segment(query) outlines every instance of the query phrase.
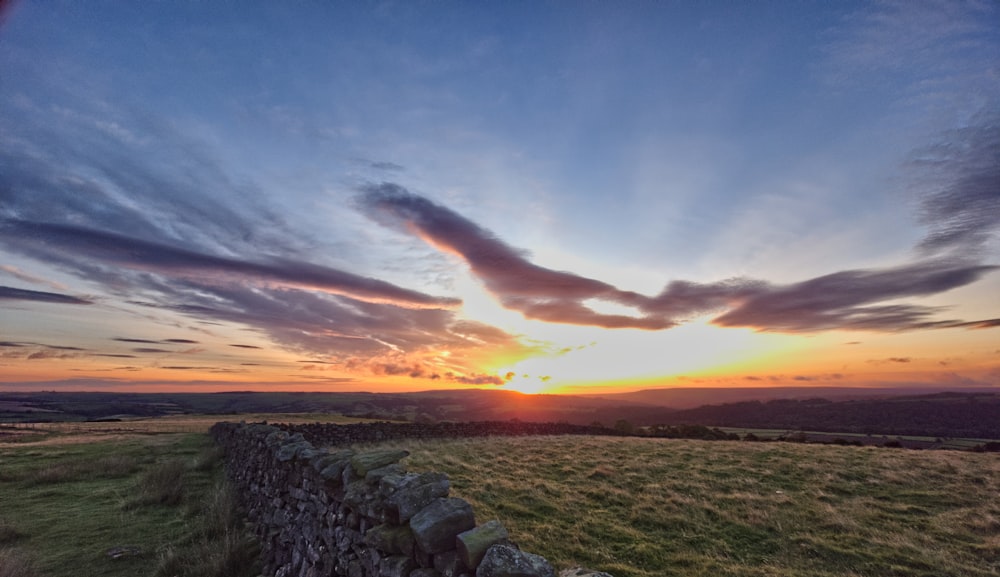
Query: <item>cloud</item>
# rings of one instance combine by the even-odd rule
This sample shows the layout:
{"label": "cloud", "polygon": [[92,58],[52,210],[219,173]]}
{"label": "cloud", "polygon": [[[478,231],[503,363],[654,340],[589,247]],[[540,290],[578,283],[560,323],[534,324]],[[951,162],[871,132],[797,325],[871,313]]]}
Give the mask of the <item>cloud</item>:
{"label": "cloud", "polygon": [[138,272],[153,272],[171,278],[269,283],[341,294],[364,300],[417,308],[452,308],[460,303],[457,299],[437,297],[402,288],[387,282],[323,266],[287,259],[268,262],[256,262],[207,254],[201,252],[113,233],[75,226],[9,219],[0,223],[0,241],[5,241],[10,248],[33,256],[46,257],[82,272],[90,271],[95,280],[107,280],[100,274],[93,274],[96,263],[129,269]]}
{"label": "cloud", "polygon": [[[443,251],[461,257],[505,307],[521,312],[525,317],[552,322],[613,328],[668,329],[698,315],[722,312],[711,320],[715,325],[781,332],[811,332],[838,329],[892,331],[971,326],[981,326],[992,321],[935,320],[937,308],[897,302],[902,298],[930,296],[973,283],[999,267],[954,260],[930,260],[886,269],[842,271],[787,285],[774,285],[765,281],[745,278],[706,283],[677,280],[670,282],[660,294],[652,297],[620,289],[601,281],[533,265],[524,254],[457,213],[392,183],[364,185],[357,201],[362,210],[381,223],[402,228]],[[635,308],[636,316],[601,314],[583,304],[593,298]]]}
{"label": "cloud", "polygon": [[357,159],[361,162],[365,164],[370,168],[375,170],[387,172],[400,172],[405,170],[405,167],[396,163],[385,161],[370,161],[362,159]]}
{"label": "cloud", "polygon": [[131,352],[142,353],[151,353],[155,354],[160,353],[172,353],[173,351],[162,349],[156,348],[142,347],[137,348],[133,348]]}
{"label": "cloud", "polygon": [[0,270],[17,279],[34,284],[40,284],[51,288],[57,291],[64,291],[69,290],[65,286],[24,272],[13,266],[7,265],[0,266]]}
{"label": "cloud", "polygon": [[116,337],[111,339],[120,342],[134,343],[147,344],[159,344],[161,341],[154,340],[131,338]]}
{"label": "cloud", "polygon": [[163,339],[164,344],[165,343],[188,344],[199,344],[199,341],[188,339],[182,339],[176,338],[178,339]]}
{"label": "cloud", "polygon": [[1000,318],[995,318],[993,319],[989,319],[977,321],[961,322],[954,323],[953,327],[976,329],[984,329],[1000,327]]}
{"label": "cloud", "polygon": [[228,346],[233,347],[247,349],[261,349],[262,347],[257,346],[253,345],[237,344],[231,344]]}
{"label": "cloud", "polygon": [[523,253],[496,238],[492,233],[447,208],[412,193],[393,182],[362,186],[358,202],[363,211],[383,224],[401,226],[440,250],[461,257],[505,307],[518,311],[528,318],[561,323],[617,328],[663,329],[675,326],[675,322],[661,317],[616,315],[597,313],[582,302],[591,299],[607,301],[627,306],[635,306],[649,300],[637,293],[620,290],[610,284],[566,272],[558,271],[532,264]]}
{"label": "cloud", "polygon": [[[397,350],[422,362],[448,351],[455,374],[471,372],[472,350],[528,351],[515,337],[479,323],[468,323],[455,315],[460,299],[427,294],[321,263],[329,253],[344,262],[363,255],[348,228],[334,222],[322,240],[286,223],[268,204],[272,196],[221,171],[208,146],[177,132],[169,124],[123,111],[111,119],[107,110],[66,94],[66,102],[57,112],[59,123],[51,120],[52,108],[23,103],[0,146],[0,249],[20,254],[102,287],[109,299],[196,318],[198,323],[237,323],[261,332],[283,349],[340,362],[354,358],[373,359]],[[128,143],[99,127],[113,121],[140,137]],[[118,339],[140,345],[182,344],[186,339]],[[366,161],[373,170],[399,172],[401,165]]]}
{"label": "cloud", "polygon": [[936,253],[948,250],[960,251],[964,254],[984,248],[1000,231],[1000,111],[995,110],[990,113],[980,113],[968,125],[943,134],[937,143],[915,151],[911,164],[913,185],[921,196],[920,217],[930,230],[918,248],[927,253]]}
{"label": "cloud", "polygon": [[970,284],[1000,267],[938,260],[878,270],[855,270],[839,272],[784,286],[763,285],[743,296],[741,303],[711,321],[717,325],[732,327],[749,327],[764,331],[787,332],[807,332],[837,329],[891,331],[959,327],[966,323],[955,320],[932,320],[939,310],[933,307],[908,304],[878,304],[903,298],[929,296]]}
{"label": "cloud", "polygon": [[93,304],[92,301],[69,295],[57,293],[30,290],[4,286],[0,286],[0,300],[23,300],[59,304],[71,304],[86,305]]}
{"label": "cloud", "polygon": [[64,359],[77,358],[82,355],[79,353],[64,353],[54,352],[50,350],[43,350],[41,351],[37,351],[32,353],[27,356],[27,360],[56,359]]}
{"label": "cloud", "polygon": [[428,379],[436,373],[447,369],[461,375],[473,372],[479,356],[473,351],[486,351],[518,357],[534,349],[506,332],[478,322],[457,318],[453,311],[442,309],[409,309],[381,303],[372,303],[332,294],[294,289],[187,283],[164,287],[156,303],[145,301],[143,306],[180,313],[202,319],[210,318],[256,328],[281,347],[307,356],[319,356],[323,361],[310,360],[306,363],[338,364],[344,370],[384,374],[378,364],[395,364]]}
{"label": "cloud", "polygon": [[878,359],[874,359],[867,361],[870,364],[878,365],[887,364],[908,364],[912,362],[912,357],[888,357],[890,358]]}

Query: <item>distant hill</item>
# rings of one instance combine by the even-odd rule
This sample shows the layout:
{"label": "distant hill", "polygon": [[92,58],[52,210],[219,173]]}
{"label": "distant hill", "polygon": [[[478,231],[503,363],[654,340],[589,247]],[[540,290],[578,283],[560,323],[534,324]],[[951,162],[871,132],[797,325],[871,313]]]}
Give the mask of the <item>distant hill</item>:
{"label": "distant hill", "polygon": [[785,399],[800,399],[821,398],[834,401],[921,395],[943,392],[970,393],[996,392],[998,389],[982,388],[974,388],[880,387],[876,388],[846,387],[732,387],[725,388],[689,387],[650,388],[632,392],[586,396],[604,398],[611,402],[634,403],[683,409],[688,409],[710,404],[736,403],[746,401],[765,401]]}
{"label": "distant hill", "polygon": [[946,392],[928,395],[894,397],[881,399],[859,399],[835,402],[827,399],[753,401],[707,406],[673,412],[664,416],[664,424],[697,424],[720,427],[771,428],[798,430],[873,434],[1000,439],[1000,393],[954,393]]}
{"label": "distant hill", "polygon": [[[1000,394],[994,390],[916,395],[906,389],[871,389],[763,388],[759,389],[663,389],[599,396],[527,395],[511,391],[487,390],[430,391],[404,394],[352,393],[229,392],[205,394],[183,393],[140,394],[56,392],[0,393],[0,422],[122,419],[187,413],[225,415],[253,413],[332,413],[385,420],[434,421],[461,421],[512,420],[614,425],[625,420],[630,426],[695,424],[713,427],[734,427],[948,437],[1000,439]],[[679,409],[668,406],[683,407],[699,398],[715,398],[717,403]]]}

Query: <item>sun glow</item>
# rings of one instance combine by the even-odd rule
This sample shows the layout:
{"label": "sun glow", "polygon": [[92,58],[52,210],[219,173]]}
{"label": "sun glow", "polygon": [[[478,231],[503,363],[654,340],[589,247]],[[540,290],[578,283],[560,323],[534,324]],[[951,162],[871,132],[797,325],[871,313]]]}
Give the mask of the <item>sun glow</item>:
{"label": "sun glow", "polygon": [[584,385],[614,386],[624,390],[641,384],[683,375],[740,371],[743,367],[756,365],[762,359],[788,355],[803,343],[792,336],[760,333],[749,330],[718,328],[702,320],[665,331],[647,331],[628,329],[611,331],[586,327],[569,327],[559,340],[552,339],[545,352],[496,368],[497,374],[514,374],[502,388],[529,393],[558,392]]}

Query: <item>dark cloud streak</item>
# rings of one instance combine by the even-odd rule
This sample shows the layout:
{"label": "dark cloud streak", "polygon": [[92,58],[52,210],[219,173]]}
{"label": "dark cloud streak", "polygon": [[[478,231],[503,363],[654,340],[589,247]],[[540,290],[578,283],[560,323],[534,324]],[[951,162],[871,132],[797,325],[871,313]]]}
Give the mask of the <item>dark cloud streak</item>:
{"label": "dark cloud streak", "polygon": [[113,233],[69,225],[14,220],[0,221],[0,240],[5,240],[13,249],[28,240],[36,250],[40,247],[47,253],[61,257],[63,262],[74,263],[79,261],[105,263],[139,271],[152,272],[168,276],[192,277],[201,279],[224,278],[231,280],[270,282],[302,288],[316,289],[370,301],[389,303],[404,307],[437,308],[453,307],[460,303],[457,299],[435,297],[399,287],[387,282],[309,263],[287,260],[264,263],[217,256]]}
{"label": "dark cloud streak", "polygon": [[0,300],[21,300],[60,304],[88,305],[93,303],[92,301],[64,294],[15,288],[16,287],[0,286]]}

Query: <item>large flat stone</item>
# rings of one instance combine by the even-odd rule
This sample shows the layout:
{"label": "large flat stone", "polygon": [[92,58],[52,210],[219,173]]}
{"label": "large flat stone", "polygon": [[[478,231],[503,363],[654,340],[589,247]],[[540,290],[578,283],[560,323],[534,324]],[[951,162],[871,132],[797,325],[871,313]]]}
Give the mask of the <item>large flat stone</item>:
{"label": "large flat stone", "polygon": [[350,461],[352,467],[354,471],[358,476],[363,477],[370,471],[396,463],[410,454],[405,450],[399,450],[383,449],[357,454],[352,457]]}
{"label": "large flat stone", "polygon": [[461,533],[457,537],[457,550],[464,564],[471,569],[476,569],[490,547],[507,540],[509,536],[508,532],[498,520],[492,520],[480,526]]}
{"label": "large flat stone", "polygon": [[419,547],[425,552],[433,554],[456,549],[456,535],[475,527],[474,514],[470,505],[465,500],[454,498],[442,498],[434,501],[411,518],[409,524]]}

